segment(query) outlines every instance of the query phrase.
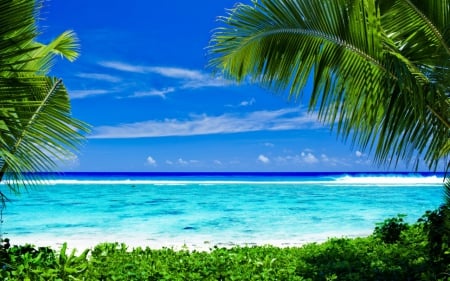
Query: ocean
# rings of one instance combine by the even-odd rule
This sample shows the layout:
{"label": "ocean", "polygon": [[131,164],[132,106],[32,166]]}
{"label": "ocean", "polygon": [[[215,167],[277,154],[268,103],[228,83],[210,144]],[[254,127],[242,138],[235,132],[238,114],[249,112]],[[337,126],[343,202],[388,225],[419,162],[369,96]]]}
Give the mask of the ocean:
{"label": "ocean", "polygon": [[422,216],[426,210],[433,210],[443,203],[443,175],[428,173],[68,173],[49,176],[45,182],[17,196],[6,192],[10,200],[2,212],[2,222],[0,232],[14,244],[27,244],[57,247],[66,241],[71,248],[90,248],[102,242],[114,242],[125,243],[131,247],[146,246],[158,248],[165,247],[184,247],[202,250],[215,246],[256,245],[296,246],[311,242],[321,242],[332,237],[353,237],[370,235],[377,223],[401,213],[407,215],[406,221],[412,223]]}

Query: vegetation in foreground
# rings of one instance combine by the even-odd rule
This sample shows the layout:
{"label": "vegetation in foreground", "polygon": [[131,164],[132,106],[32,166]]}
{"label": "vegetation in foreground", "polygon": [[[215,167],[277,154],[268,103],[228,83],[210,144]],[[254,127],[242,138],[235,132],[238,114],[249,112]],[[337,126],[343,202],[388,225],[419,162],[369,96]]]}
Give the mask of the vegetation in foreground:
{"label": "vegetation in foreground", "polygon": [[156,250],[148,248],[129,249],[123,244],[100,244],[91,251],[87,250],[79,254],[75,250],[69,253],[65,244],[59,252],[48,248],[38,248],[28,245],[3,248],[1,252],[1,261],[2,267],[0,274],[1,280],[450,280],[450,231],[446,228],[444,216],[446,207],[442,206],[436,211],[428,212],[414,224],[407,224],[401,216],[389,219],[377,225],[372,235],[368,237],[351,239],[343,238],[333,238],[322,244],[311,243],[302,247],[288,248],[281,248],[270,246],[223,248],[213,248],[210,252],[186,251],[177,251],[168,248]]}

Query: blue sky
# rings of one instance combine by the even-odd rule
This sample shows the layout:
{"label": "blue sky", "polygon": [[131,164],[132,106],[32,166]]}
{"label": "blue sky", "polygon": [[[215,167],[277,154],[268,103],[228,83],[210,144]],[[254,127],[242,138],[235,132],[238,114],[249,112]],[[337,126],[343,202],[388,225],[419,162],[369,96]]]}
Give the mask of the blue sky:
{"label": "blue sky", "polygon": [[[270,92],[255,85],[243,84],[237,85],[218,76],[213,76],[207,66],[207,49],[213,30],[218,27],[217,17],[226,14],[226,8],[232,8],[237,1],[231,0],[189,1],[182,0],[160,1],[139,0],[117,1],[95,0],[53,0],[45,2],[41,12],[40,29],[42,33],[41,39],[44,43],[66,30],[74,30],[80,39],[81,57],[73,63],[58,60],[51,74],[62,78],[71,96],[74,116],[92,125],[92,132],[77,158],[62,169],[72,171],[139,171],[143,172],[204,171],[374,171],[387,169],[374,166],[369,155],[340,141],[329,129],[318,122],[313,114],[307,114],[301,101],[288,101],[286,96]],[[404,165],[399,165],[398,170],[407,170]]]}

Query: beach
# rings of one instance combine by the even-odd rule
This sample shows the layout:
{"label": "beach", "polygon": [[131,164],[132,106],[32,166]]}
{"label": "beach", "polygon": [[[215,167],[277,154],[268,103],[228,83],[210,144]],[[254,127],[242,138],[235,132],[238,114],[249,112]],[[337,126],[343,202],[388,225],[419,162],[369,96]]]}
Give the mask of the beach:
{"label": "beach", "polygon": [[131,250],[139,247],[143,248],[160,249],[167,248],[177,250],[202,251],[208,252],[215,248],[251,247],[256,246],[266,246],[268,245],[282,248],[287,247],[300,247],[309,243],[319,243],[324,242],[328,239],[319,239],[315,237],[301,241],[294,241],[290,242],[286,241],[270,240],[251,242],[230,242],[217,242],[205,240],[196,242],[186,238],[185,241],[166,240],[166,241],[134,237],[126,239],[116,239],[113,237],[88,237],[72,238],[68,239],[63,237],[57,238],[29,236],[31,237],[23,236],[25,237],[15,237],[11,245],[23,245],[30,244],[36,247],[49,247],[55,250],[59,250],[66,243],[69,250],[74,249],[78,252],[87,249],[93,250],[98,245],[104,243],[113,243],[124,244]]}

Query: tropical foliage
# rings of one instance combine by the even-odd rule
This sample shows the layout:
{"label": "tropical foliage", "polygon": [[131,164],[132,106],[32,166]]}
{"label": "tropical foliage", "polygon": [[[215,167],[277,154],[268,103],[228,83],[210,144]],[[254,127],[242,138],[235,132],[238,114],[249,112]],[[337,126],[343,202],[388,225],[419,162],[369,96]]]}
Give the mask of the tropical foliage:
{"label": "tropical foliage", "polygon": [[[220,18],[223,26],[217,29],[212,37],[210,49],[211,56],[210,64],[230,79],[258,83],[276,91],[287,92],[289,97],[294,99],[303,96],[309,99],[309,110],[318,112],[320,120],[330,125],[341,137],[366,150],[373,151],[378,164],[396,165],[400,160],[417,167],[422,158],[431,170],[444,166],[444,170],[450,170],[450,134],[450,0],[325,0],[321,1],[305,0],[259,0],[250,5],[239,4],[229,11],[228,15]],[[447,189],[450,193],[450,181]]]}
{"label": "tropical foliage", "polygon": [[[84,134],[89,129],[86,124],[72,117],[68,93],[61,79],[47,76],[56,56],[61,56],[72,61],[78,56],[78,48],[77,39],[72,31],[65,32],[48,44],[43,44],[36,41],[38,35],[37,22],[42,2],[30,0],[0,0],[0,180],[6,181],[13,191],[17,191],[21,184],[30,184],[39,179],[36,172],[43,172],[52,171],[56,166],[58,162],[73,158],[76,149],[84,139]],[[0,198],[5,199],[3,192]]]}

